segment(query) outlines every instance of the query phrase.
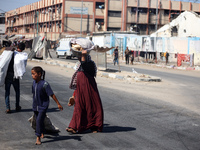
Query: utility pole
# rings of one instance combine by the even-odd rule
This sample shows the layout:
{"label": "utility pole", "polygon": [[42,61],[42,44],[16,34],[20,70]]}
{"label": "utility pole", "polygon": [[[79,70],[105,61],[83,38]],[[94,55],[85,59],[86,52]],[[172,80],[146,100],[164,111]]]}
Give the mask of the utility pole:
{"label": "utility pole", "polygon": [[125,0],[123,0],[123,14],[122,23],[122,27],[121,31],[124,31],[124,18],[125,14],[124,16],[125,10],[124,11],[125,7]]}
{"label": "utility pole", "polygon": [[36,10],[34,10],[34,39],[35,37],[35,31],[36,27],[35,22],[36,24]]}
{"label": "utility pole", "polygon": [[155,29],[157,32],[158,20],[158,0],[156,2],[156,22]]}
{"label": "utility pole", "polygon": [[[157,31],[158,21],[158,0],[156,0],[156,19],[155,32],[157,32]],[[156,34],[154,41],[154,47],[156,55],[155,56],[155,60],[157,64],[157,46],[156,48],[157,44],[156,46],[157,42],[157,38],[156,40],[157,36],[157,33]]]}
{"label": "utility pole", "polygon": [[37,35],[38,37],[38,32],[39,20],[39,12],[38,11],[36,12],[37,16]]}
{"label": "utility pole", "polygon": [[81,38],[82,36],[82,21],[83,9],[83,0],[82,0],[81,9],[81,19],[80,32]]}

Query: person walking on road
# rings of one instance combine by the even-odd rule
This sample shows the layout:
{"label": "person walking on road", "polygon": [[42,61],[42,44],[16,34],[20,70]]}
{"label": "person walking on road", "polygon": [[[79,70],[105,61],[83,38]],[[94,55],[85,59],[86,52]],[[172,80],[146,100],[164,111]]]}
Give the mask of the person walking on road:
{"label": "person walking on road", "polygon": [[[22,53],[22,52],[25,48],[25,44],[23,43],[19,43],[17,46],[17,51],[14,51],[14,47],[12,50],[15,52],[12,55],[12,57],[9,63],[8,69],[7,72],[5,79],[5,97],[6,109],[6,113],[11,113],[10,104],[10,98],[9,100],[10,92],[10,88],[12,84],[13,86],[15,91],[16,97],[16,106],[15,104],[16,109],[14,110],[19,111],[21,110],[20,101],[20,81],[19,77],[17,77],[15,76],[15,72],[16,72],[14,68],[15,68],[15,63],[17,60],[15,59],[18,54]],[[23,70],[25,70],[27,58],[27,53],[25,57],[25,61],[24,65],[22,64],[19,65],[24,67]],[[17,69],[19,69],[18,67]]]}
{"label": "person walking on road", "polygon": [[128,46],[125,51],[125,54],[126,64],[129,64],[129,58],[130,52],[128,48]]}
{"label": "person walking on road", "polygon": [[[90,129],[93,133],[102,132],[103,126],[103,109],[101,99],[98,90],[97,85],[95,80],[96,74],[97,69],[95,63],[91,59],[90,55],[88,53],[87,55],[87,50],[82,50],[82,55],[79,59],[79,61],[76,66],[76,70],[73,76],[70,84],[70,88],[75,90],[73,95],[72,98],[73,98],[75,102],[73,115],[69,125],[66,129],[66,131],[74,134],[78,132],[79,133],[80,133],[86,130]],[[68,106],[72,106],[73,105],[73,101],[69,101]]]}
{"label": "person walking on road", "polygon": [[37,66],[35,67],[33,67],[31,71],[32,77],[34,80],[32,85],[33,101],[33,108],[34,114],[36,118],[36,133],[35,133],[37,137],[36,140],[36,145],[40,145],[41,143],[41,138],[45,137],[44,136],[44,121],[49,104],[49,97],[50,95],[57,104],[59,109],[59,110],[63,110],[63,108],[60,104],[52,90],[50,84],[46,81],[44,80],[45,76],[45,72],[41,67]]}
{"label": "person walking on road", "polygon": [[169,54],[167,50],[166,52],[166,56],[165,54],[166,62],[166,66],[168,64],[168,60]]}
{"label": "person walking on road", "polygon": [[119,53],[118,52],[118,47],[117,45],[115,49],[114,50],[114,54],[113,52],[114,56],[114,65],[117,63],[119,66],[118,57]]}

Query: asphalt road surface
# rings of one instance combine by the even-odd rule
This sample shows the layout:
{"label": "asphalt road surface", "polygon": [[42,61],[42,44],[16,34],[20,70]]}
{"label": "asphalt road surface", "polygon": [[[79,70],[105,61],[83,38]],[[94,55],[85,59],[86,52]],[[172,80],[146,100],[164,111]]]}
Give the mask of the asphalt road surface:
{"label": "asphalt road surface", "polygon": [[[197,93],[199,86],[194,85],[192,89],[196,89],[193,93],[189,93],[183,90],[186,86],[182,83],[178,84],[166,78],[162,83],[132,83],[130,84],[125,81],[121,81],[97,76],[96,80],[102,101],[104,112],[104,128],[102,133],[91,133],[88,131],[82,134],[69,135],[65,130],[69,123],[73,112],[73,107],[67,107],[68,98],[72,95],[73,91],[68,88],[71,77],[74,71],[71,69],[34,62],[28,62],[27,72],[21,81],[21,100],[22,112],[16,112],[13,110],[15,105],[15,95],[12,87],[10,97],[12,114],[5,114],[4,87],[0,87],[1,103],[0,120],[0,130],[1,134],[0,139],[0,149],[4,150],[17,149],[46,149],[50,150],[61,149],[104,149],[108,150],[112,149],[122,150],[120,149],[145,150],[200,150],[200,126],[199,93]],[[34,144],[36,139],[34,131],[27,120],[32,116],[32,96],[31,91],[32,79],[30,71],[32,67],[37,65],[42,66],[46,71],[46,79],[50,84],[61,104],[64,108],[64,111],[59,111],[55,102],[51,99],[50,107],[47,114],[55,126],[59,128],[61,132],[58,134],[53,134],[47,133],[40,146]],[[175,74],[181,75],[182,73],[176,72]],[[197,75],[189,75],[195,77]],[[187,72],[185,73],[187,77]]]}

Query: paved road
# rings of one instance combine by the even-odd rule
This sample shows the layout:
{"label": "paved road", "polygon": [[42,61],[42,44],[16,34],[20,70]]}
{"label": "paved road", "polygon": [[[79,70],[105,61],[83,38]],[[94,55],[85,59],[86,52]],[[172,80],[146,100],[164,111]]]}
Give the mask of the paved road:
{"label": "paved road", "polygon": [[[70,135],[66,133],[65,129],[69,123],[72,115],[73,109],[72,107],[67,107],[67,100],[71,95],[73,91],[69,90],[69,82],[73,72],[73,70],[56,66],[52,66],[34,62],[28,62],[27,71],[21,83],[21,101],[22,111],[18,113],[6,114],[4,113],[5,107],[3,95],[5,94],[2,86],[0,90],[2,104],[0,106],[0,120],[1,118],[0,126],[1,130],[0,143],[0,149],[6,150],[9,149],[49,149],[115,149],[152,150],[198,150],[200,147],[199,139],[200,135],[200,115],[181,106],[174,105],[150,94],[148,96],[144,94],[146,91],[151,89],[160,93],[159,87],[165,87],[165,85],[150,85],[141,83],[131,84],[116,80],[112,80],[105,78],[97,77],[97,81],[104,109],[104,129],[102,133],[95,134],[88,132],[82,134]],[[49,81],[56,95],[64,107],[62,112],[58,111],[57,106],[53,100],[51,101],[48,114],[54,125],[58,127],[61,131],[58,135],[54,134],[46,134],[41,146],[34,145],[35,141],[35,137],[34,132],[27,120],[33,113],[31,109],[32,102],[31,93],[31,86],[32,80],[30,72],[31,68],[36,65],[41,65],[46,71],[46,80]],[[14,94],[12,89],[11,96],[11,107],[14,108]]]}

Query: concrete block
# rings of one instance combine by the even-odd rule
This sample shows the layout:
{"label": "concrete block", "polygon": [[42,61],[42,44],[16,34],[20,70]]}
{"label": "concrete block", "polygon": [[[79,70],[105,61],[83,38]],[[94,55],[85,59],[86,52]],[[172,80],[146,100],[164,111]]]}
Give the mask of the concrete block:
{"label": "concrete block", "polygon": [[114,74],[109,74],[108,76],[111,78],[116,78],[116,75]]}
{"label": "concrete block", "polygon": [[125,79],[124,76],[115,75],[117,76],[114,77],[121,80]]}

